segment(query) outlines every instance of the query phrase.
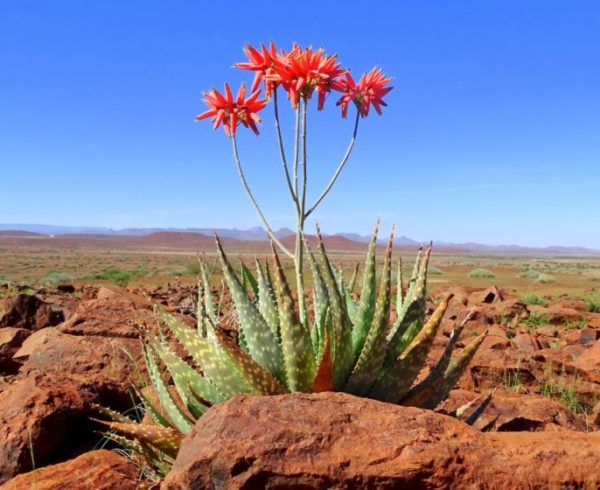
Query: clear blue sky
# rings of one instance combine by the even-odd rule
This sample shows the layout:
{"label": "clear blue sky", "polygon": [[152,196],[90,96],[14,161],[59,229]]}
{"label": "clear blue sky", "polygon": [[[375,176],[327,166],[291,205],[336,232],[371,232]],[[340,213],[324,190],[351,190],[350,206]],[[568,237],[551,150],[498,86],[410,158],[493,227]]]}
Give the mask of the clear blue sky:
{"label": "clear blue sky", "polygon": [[[235,86],[252,75],[231,68],[232,63],[243,60],[242,45],[272,39],[285,48],[294,41],[327,48],[357,75],[377,64],[395,79],[383,117],[374,114],[362,121],[357,146],[345,173],[316,216],[325,232],[350,231],[368,233],[377,215],[387,224],[395,221],[398,232],[416,239],[533,245],[570,244],[600,248],[600,1],[477,0],[347,2],[301,1],[250,2],[67,0],[1,0],[0,11],[0,222],[121,227],[250,227],[259,224],[238,183],[227,138],[207,123],[194,123],[194,115],[204,110],[200,93],[229,80]],[[240,136],[240,149],[248,176],[274,227],[293,226],[293,213],[286,194],[274,144],[271,113],[267,110],[259,139],[247,132]],[[331,97],[323,113],[310,113],[310,196],[315,196],[325,184],[347,145],[352,120],[342,121]],[[291,130],[291,119],[285,118],[284,129]]]}

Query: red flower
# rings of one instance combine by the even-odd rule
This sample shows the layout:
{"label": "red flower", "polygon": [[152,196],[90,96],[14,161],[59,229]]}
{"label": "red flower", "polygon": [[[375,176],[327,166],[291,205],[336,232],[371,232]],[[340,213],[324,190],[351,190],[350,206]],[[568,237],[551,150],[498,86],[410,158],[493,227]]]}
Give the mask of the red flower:
{"label": "red flower", "polygon": [[304,50],[295,45],[291,52],[274,60],[274,73],[264,78],[280,82],[287,92],[293,107],[297,108],[300,96],[308,100],[314,91],[318,91],[318,111],[323,109],[325,98],[336,78],[346,72],[336,60],[336,55],[327,56],[322,48],[314,52],[311,47]]}
{"label": "red flower", "polygon": [[254,90],[246,100],[246,89],[244,83],[240,87],[237,96],[235,100],[228,84],[225,83],[225,97],[214,88],[204,96],[204,102],[210,109],[201,114],[196,116],[196,120],[201,120],[211,117],[215,130],[222,123],[226,134],[229,137],[235,134],[238,122],[247,127],[251,128],[256,135],[260,134],[256,125],[262,119],[256,114],[266,106],[266,99],[258,99],[261,90]]}
{"label": "red flower", "polygon": [[[265,77],[273,74],[273,68],[274,62],[278,57],[277,51],[274,43],[271,40],[268,50],[263,43],[260,52],[248,44],[244,47],[244,51],[249,61],[245,63],[236,63],[234,66],[241,69],[250,70],[255,72],[255,76],[252,84],[251,91],[255,91],[258,87],[260,83]],[[265,94],[268,99],[276,86],[276,82],[265,80]]]}
{"label": "red flower", "polygon": [[381,69],[373,68],[370,72],[363,74],[357,84],[349,73],[346,74],[344,79],[336,80],[330,87],[336,90],[344,93],[335,105],[341,105],[342,109],[342,117],[346,117],[349,102],[354,102],[361,116],[366,117],[369,112],[370,107],[372,104],[378,114],[382,114],[381,106],[387,106],[382,97],[391,91],[393,87],[386,86],[391,82],[391,78],[386,78]]}

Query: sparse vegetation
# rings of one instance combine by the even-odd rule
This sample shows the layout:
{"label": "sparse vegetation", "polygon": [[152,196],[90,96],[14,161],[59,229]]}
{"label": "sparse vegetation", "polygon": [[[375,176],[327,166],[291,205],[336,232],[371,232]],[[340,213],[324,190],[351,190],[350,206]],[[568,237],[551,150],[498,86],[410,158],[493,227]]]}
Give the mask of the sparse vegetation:
{"label": "sparse vegetation", "polygon": [[536,328],[541,326],[550,324],[550,320],[549,320],[548,316],[542,313],[532,312],[524,321],[523,323],[530,328]]}
{"label": "sparse vegetation", "polygon": [[494,278],[495,276],[493,272],[489,270],[481,268],[477,268],[469,272],[468,276],[472,278]]}
{"label": "sparse vegetation", "polygon": [[443,271],[439,268],[434,266],[430,266],[428,270],[429,275],[442,275],[443,273]]}
{"label": "sparse vegetation", "polygon": [[70,274],[63,272],[55,270],[51,270],[45,277],[40,280],[40,283],[45,284],[56,284],[73,280],[73,278]]}
{"label": "sparse vegetation", "polygon": [[529,269],[525,271],[518,274],[517,275],[518,278],[526,279],[530,279],[537,280],[542,274],[542,273],[536,270],[532,269]]}
{"label": "sparse vegetation", "polygon": [[536,281],[543,284],[553,283],[557,280],[552,276],[547,274],[542,273],[544,274],[540,274]]}
{"label": "sparse vegetation", "polygon": [[549,398],[554,399],[566,406],[569,410],[575,414],[586,414],[587,412],[586,408],[577,397],[576,387],[574,382],[567,386],[561,379],[556,380],[546,380],[540,388],[540,393]]}
{"label": "sparse vegetation", "polygon": [[127,286],[132,279],[149,275],[148,274],[148,270],[141,268],[129,270],[111,267],[97,274],[88,277],[86,278],[97,280],[104,280],[112,282],[123,287]]}
{"label": "sparse vegetation", "polygon": [[548,302],[544,299],[537,295],[533,294],[526,294],[521,297],[521,301],[525,304],[529,306],[536,305],[547,307],[548,306]]}
{"label": "sparse vegetation", "polygon": [[600,313],[600,299],[596,297],[594,298],[588,298],[586,301],[586,305],[589,312],[596,313]]}

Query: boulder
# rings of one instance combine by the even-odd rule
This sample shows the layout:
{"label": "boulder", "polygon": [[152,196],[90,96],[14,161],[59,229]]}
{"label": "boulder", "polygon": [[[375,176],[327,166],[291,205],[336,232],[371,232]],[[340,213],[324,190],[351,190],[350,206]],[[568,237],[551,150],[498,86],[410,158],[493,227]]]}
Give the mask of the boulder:
{"label": "boulder", "polygon": [[86,453],[74,459],[58,464],[52,465],[20,475],[10,480],[3,486],[3,490],[51,490],[78,489],[111,490],[115,489],[124,490],[134,490],[140,488],[138,480],[139,470],[132,460],[113,451],[103,450],[94,450]]}
{"label": "boulder", "polygon": [[30,336],[19,351],[15,354],[15,358],[23,360],[27,356],[20,370],[20,374],[27,375],[53,373],[71,376],[103,392],[111,392],[119,400],[129,397],[131,384],[139,384],[143,381],[141,377],[144,370],[144,363],[140,340],[120,338],[113,339],[101,337],[68,335],[52,329],[55,333],[41,337],[43,330]]}
{"label": "boulder", "polygon": [[0,304],[0,327],[9,327],[22,328],[32,330],[38,330],[50,326],[56,326],[64,320],[63,310],[43,301],[34,295],[20,294],[5,299]]}
{"label": "boulder", "polygon": [[109,393],[99,391],[97,386],[91,385],[63,374],[63,373],[30,376],[19,380],[0,393],[0,474],[0,484],[19,474],[37,467],[66,460],[75,455],[91,449],[99,442],[100,437],[96,432],[100,427],[90,421],[89,417],[96,414],[92,407],[93,403],[109,405],[118,410],[125,410],[131,406],[131,402],[123,400],[121,404],[115,404]]}
{"label": "boulder", "polygon": [[[79,304],[69,319],[57,327],[61,332],[78,335],[113,337],[138,338],[138,331],[133,327],[133,322],[145,322],[156,323],[148,304],[143,297],[137,303],[129,299],[113,299],[102,292],[107,288],[101,287],[98,293],[102,298],[83,301]],[[136,296],[129,293],[130,296]]]}
{"label": "boulder", "polygon": [[471,294],[468,298],[468,302],[469,306],[474,306],[484,304],[498,303],[504,301],[504,296],[500,290],[495,286],[489,288],[482,291],[478,291]]}
{"label": "boulder", "polygon": [[13,374],[18,370],[19,364],[13,360],[13,356],[21,346],[27,337],[31,334],[31,330],[9,327],[0,328],[0,374]]}
{"label": "boulder", "polygon": [[[583,418],[574,414],[559,402],[552,400],[545,396],[520,394],[510,391],[504,391],[496,390],[478,417],[473,426],[483,431],[515,432],[520,431],[553,431],[564,430],[587,431],[588,426]],[[439,413],[452,414],[459,408],[475,399],[476,393],[464,390],[453,390],[448,397],[438,408]]]}
{"label": "boulder", "polygon": [[163,490],[171,489],[330,488],[343,489],[366,488],[390,489],[395,488],[427,489],[460,488],[495,489],[597,488],[600,484],[600,433],[561,432],[559,448],[556,433],[534,432],[509,433],[503,432],[483,433],[455,419],[431,411],[393,405],[341,393],[295,394],[267,397],[240,396],[212,408],[197,423],[182,445],[171,472],[162,484]]}
{"label": "boulder", "polygon": [[535,312],[536,314],[545,316],[551,324],[557,325],[572,322],[578,322],[584,320],[584,314],[576,309],[563,307],[559,305],[551,305],[547,307],[537,305],[533,305],[528,307],[531,312]]}

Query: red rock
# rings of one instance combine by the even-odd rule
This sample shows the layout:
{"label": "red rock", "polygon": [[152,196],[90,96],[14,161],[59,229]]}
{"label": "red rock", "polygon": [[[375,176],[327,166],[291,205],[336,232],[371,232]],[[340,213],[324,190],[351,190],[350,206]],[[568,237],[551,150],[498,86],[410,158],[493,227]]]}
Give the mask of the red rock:
{"label": "red rock", "polygon": [[550,323],[555,325],[581,321],[585,317],[580,311],[570,308],[564,308],[558,305],[552,305],[545,307],[538,305],[533,305],[528,307],[530,311],[546,317]]}
{"label": "red rock", "polygon": [[84,454],[74,459],[58,464],[49,466],[20,475],[10,480],[3,486],[3,490],[90,490],[134,490],[140,488],[138,480],[139,469],[131,460],[113,451],[101,450],[96,450]]}
{"label": "red rock", "polygon": [[489,288],[482,291],[473,292],[468,298],[468,302],[469,306],[474,306],[484,304],[498,303],[503,301],[504,297],[502,293],[495,285]]}
{"label": "red rock", "polygon": [[36,351],[42,348],[47,343],[49,339],[60,335],[60,333],[55,327],[49,327],[33,333],[24,341],[19,349],[14,353],[13,358],[15,361],[24,362]]}
{"label": "red rock", "polygon": [[561,432],[559,448],[556,433],[483,433],[455,419],[428,411],[378,402],[341,393],[296,394],[268,397],[240,396],[212,408],[199,421],[183,443],[172,470],[163,483],[162,489],[255,488],[406,488],[423,489],[464,488],[493,489],[597,488],[600,484],[600,433]]}
{"label": "red rock", "polygon": [[[54,373],[68,374],[98,389],[113,391],[118,398],[127,397],[132,384],[140,384],[143,380],[138,378],[144,371],[144,363],[142,359],[141,344],[138,340],[130,339],[116,339],[88,336],[77,336],[58,332],[48,336],[38,343],[33,335],[25,342],[21,350],[17,352],[16,356],[23,355],[23,350],[27,348],[31,351],[20,370],[23,375]],[[36,344],[28,346],[28,341]]]}
{"label": "red rock", "polygon": [[495,324],[512,325],[528,315],[527,308],[521,300],[517,299],[509,299],[501,302],[488,304],[482,304],[476,308],[477,313],[473,319],[489,324]]}
{"label": "red rock", "polygon": [[600,337],[600,331],[590,328],[585,328],[580,330],[579,341],[580,344],[585,345],[591,344],[597,341]]}
{"label": "red rock", "polygon": [[96,413],[91,407],[91,403],[110,404],[116,409],[127,409],[132,403],[115,405],[110,393],[101,392],[99,385],[91,385],[72,378],[62,373],[50,373],[21,379],[0,393],[0,473],[0,484],[18,474],[32,469],[31,446],[36,467],[63,460],[72,456],[75,451],[92,449],[100,437],[94,432],[99,428],[90,422],[89,417]]}
{"label": "red rock", "polygon": [[528,352],[532,352],[539,349],[539,348],[532,335],[528,334],[518,334],[511,339],[512,343],[514,347],[522,351]]}
{"label": "red rock", "polygon": [[34,295],[19,294],[5,299],[0,303],[0,327],[9,327],[22,328],[32,330],[38,330],[49,326],[53,326],[58,324],[64,320],[64,315],[61,309],[54,307],[50,304],[43,301]]}
{"label": "red rock", "polygon": [[600,368],[600,342],[595,342],[591,347],[583,352],[576,360],[577,365],[581,370],[586,371],[592,371]]}
{"label": "red rock", "polygon": [[13,356],[20,347],[27,337],[31,334],[30,330],[8,327],[0,328],[0,373],[11,373],[13,374],[18,370],[19,364],[13,360]]}
{"label": "red rock", "polygon": [[[135,303],[129,300],[99,298],[81,302],[67,321],[59,325],[58,329],[62,332],[77,335],[86,335],[112,337],[137,338],[139,334],[133,325],[133,321],[155,323],[155,317],[149,308],[147,300],[143,307],[141,302]],[[101,287],[99,293],[103,291]]]}
{"label": "red rock", "polygon": [[[502,391],[498,390],[494,392],[490,401],[475,422],[473,427],[486,431],[535,431],[551,431],[564,430],[587,431],[588,427],[583,417],[575,415],[562,404],[545,396],[521,394],[506,390]],[[447,399],[436,409],[442,413],[452,414],[460,407],[474,399],[477,395],[473,392],[462,390],[453,390]]]}

